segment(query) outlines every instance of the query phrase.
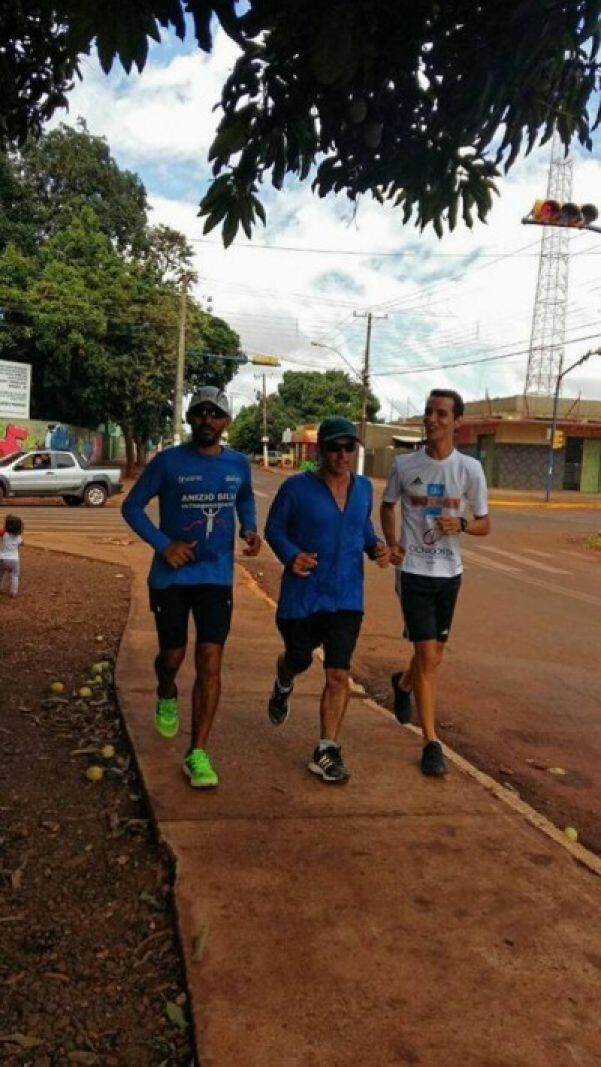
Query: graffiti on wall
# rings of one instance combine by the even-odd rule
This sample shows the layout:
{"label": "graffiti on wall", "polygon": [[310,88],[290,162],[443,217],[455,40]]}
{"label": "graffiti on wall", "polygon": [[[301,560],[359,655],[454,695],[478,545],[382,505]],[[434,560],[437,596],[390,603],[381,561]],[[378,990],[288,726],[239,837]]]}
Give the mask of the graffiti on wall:
{"label": "graffiti on wall", "polygon": [[61,423],[50,423],[38,420],[20,420],[16,422],[7,422],[0,419],[0,457],[16,451],[27,451],[42,448],[75,451],[82,455],[90,462],[101,462],[103,453],[103,434],[98,432]]}

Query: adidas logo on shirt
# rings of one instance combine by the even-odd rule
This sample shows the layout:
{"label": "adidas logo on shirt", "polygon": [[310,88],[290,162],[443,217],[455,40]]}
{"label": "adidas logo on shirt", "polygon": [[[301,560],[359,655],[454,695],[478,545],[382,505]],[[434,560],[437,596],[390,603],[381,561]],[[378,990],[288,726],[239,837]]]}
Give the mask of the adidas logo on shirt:
{"label": "adidas logo on shirt", "polygon": [[418,475],[410,484],[413,486],[417,485],[421,485],[423,484],[422,480]]}

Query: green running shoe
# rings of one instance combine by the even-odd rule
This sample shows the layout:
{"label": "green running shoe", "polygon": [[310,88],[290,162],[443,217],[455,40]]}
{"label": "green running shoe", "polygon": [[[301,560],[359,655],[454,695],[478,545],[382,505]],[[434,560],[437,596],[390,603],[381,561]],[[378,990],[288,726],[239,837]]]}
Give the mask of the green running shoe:
{"label": "green running shoe", "polygon": [[211,763],[208,753],[203,749],[196,748],[189,751],[184,760],[183,767],[183,771],[190,781],[191,786],[195,788],[210,788],[218,785],[218,777]]}
{"label": "green running shoe", "polygon": [[156,706],[155,723],[157,731],[162,737],[169,739],[173,738],[177,735],[179,728],[179,719],[177,697],[167,698],[158,697]]}

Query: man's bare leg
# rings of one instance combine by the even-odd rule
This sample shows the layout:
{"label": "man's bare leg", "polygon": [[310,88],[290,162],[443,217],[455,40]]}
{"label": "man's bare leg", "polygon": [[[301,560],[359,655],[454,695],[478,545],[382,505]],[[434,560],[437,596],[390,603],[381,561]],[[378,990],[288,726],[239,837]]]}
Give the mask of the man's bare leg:
{"label": "man's bare leg", "polygon": [[418,641],[414,645],[414,654],[409,670],[416,706],[419,715],[424,741],[429,742],[437,740],[436,723],[437,669],[442,659],[444,644],[435,640]]}
{"label": "man's bare leg", "polygon": [[[414,653],[411,659],[409,666],[401,675],[397,684],[399,688],[406,692],[412,692],[415,686],[416,662],[415,645],[414,647]],[[434,641],[436,642],[420,642],[420,644],[428,644],[432,643],[436,645],[439,651],[440,658],[439,663],[442,659],[445,646],[444,642]]]}
{"label": "man's bare leg", "polygon": [[196,678],[193,689],[192,700],[192,725],[191,748],[205,749],[220,699],[221,689],[221,666],[223,654],[223,646],[212,643],[197,644],[195,653],[196,667]]}
{"label": "man's bare leg", "polygon": [[349,670],[334,668],[325,668],[326,682],[321,696],[320,713],[321,738],[308,765],[310,771],[329,783],[345,783],[350,775],[344,766],[340,749],[337,740],[350,695],[349,686]]}
{"label": "man's bare leg", "polygon": [[335,668],[325,668],[326,683],[321,696],[320,709],[321,738],[337,741],[339,731],[341,727],[350,695],[349,684],[349,671]]}
{"label": "man's bare leg", "polygon": [[177,674],[185,657],[186,647],[160,650],[154,663],[157,680],[157,694],[159,698],[175,698],[177,694],[177,687],[175,680]]}

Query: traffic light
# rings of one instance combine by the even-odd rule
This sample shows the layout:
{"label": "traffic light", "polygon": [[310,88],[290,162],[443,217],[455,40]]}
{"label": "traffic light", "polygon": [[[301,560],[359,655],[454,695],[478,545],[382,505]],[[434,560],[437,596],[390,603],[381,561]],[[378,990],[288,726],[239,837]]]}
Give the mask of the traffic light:
{"label": "traffic light", "polygon": [[552,444],[553,450],[559,450],[563,448],[565,441],[565,433],[561,430],[555,430],[553,434],[553,440]]}
{"label": "traffic light", "polygon": [[590,203],[579,205],[570,201],[563,202],[549,198],[549,199],[536,199],[530,213],[521,221],[527,224],[550,225],[571,228],[592,230],[596,232],[601,232],[600,228],[595,225],[599,215],[599,211],[595,205]]}
{"label": "traffic light", "polygon": [[269,355],[257,355],[252,357],[250,361],[252,365],[275,366],[280,366],[280,357]]}

